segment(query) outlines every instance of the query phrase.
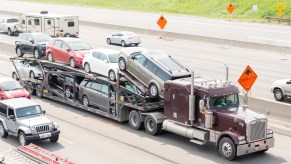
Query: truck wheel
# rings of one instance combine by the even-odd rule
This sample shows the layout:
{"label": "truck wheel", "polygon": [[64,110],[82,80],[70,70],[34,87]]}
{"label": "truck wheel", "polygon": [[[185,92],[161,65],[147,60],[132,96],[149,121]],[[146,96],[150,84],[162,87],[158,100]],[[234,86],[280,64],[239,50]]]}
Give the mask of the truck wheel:
{"label": "truck wheel", "polygon": [[34,95],[35,93],[35,88],[34,90],[32,82],[28,82],[26,86],[26,88],[30,95]]}
{"label": "truck wheel", "polygon": [[146,116],[144,124],[146,131],[148,134],[155,135],[160,134],[162,130],[162,126],[161,123],[157,123],[155,119],[151,116]]}
{"label": "truck wheel", "polygon": [[283,101],[284,97],[283,93],[281,89],[278,88],[274,90],[274,98],[278,101]]}
{"label": "truck wheel", "polygon": [[123,71],[127,70],[126,69],[126,64],[125,59],[121,57],[118,62],[119,69]]}
{"label": "truck wheel", "polygon": [[22,51],[20,47],[17,47],[16,49],[16,53],[17,57],[22,57],[24,53]]}
{"label": "truck wheel", "polygon": [[2,122],[0,122],[0,135],[2,138],[6,138],[8,136],[8,132],[6,132],[4,126]]}
{"label": "truck wheel", "polygon": [[34,56],[36,59],[40,59],[40,57],[39,53],[37,49],[35,49],[34,52]]}
{"label": "truck wheel", "polygon": [[225,137],[221,139],[219,143],[219,152],[221,156],[228,160],[233,160],[236,156],[236,147],[232,140],[230,138],[226,137]]}
{"label": "truck wheel", "polygon": [[19,135],[19,141],[22,147],[23,146],[30,144],[29,143],[27,140],[25,135],[24,132],[20,132]]}
{"label": "truck wheel", "polygon": [[142,128],[142,125],[141,118],[138,112],[134,110],[132,110],[129,115],[129,124],[131,128],[138,130]]}
{"label": "truck wheel", "polygon": [[158,97],[158,88],[156,84],[152,83],[149,85],[150,95],[150,96],[154,98],[157,97]]}
{"label": "truck wheel", "polygon": [[57,136],[51,137],[49,138],[51,142],[57,142],[59,138],[59,135],[55,135]]}
{"label": "truck wheel", "polygon": [[7,32],[9,36],[12,36],[13,34],[10,28],[8,28]]}
{"label": "truck wheel", "polygon": [[37,85],[36,88],[36,93],[37,97],[42,98],[43,96],[43,91],[41,85]]}

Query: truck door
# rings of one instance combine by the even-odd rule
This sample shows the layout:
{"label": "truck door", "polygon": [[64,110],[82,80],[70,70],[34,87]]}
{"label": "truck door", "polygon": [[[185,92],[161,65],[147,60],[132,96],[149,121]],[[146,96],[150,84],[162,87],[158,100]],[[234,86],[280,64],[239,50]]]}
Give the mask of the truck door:
{"label": "truck door", "polygon": [[[16,116],[14,110],[8,107],[7,122],[8,129],[14,133],[18,132],[17,131]],[[14,119],[10,119],[9,116],[13,116],[15,117]]]}
{"label": "truck door", "polygon": [[189,119],[187,119],[188,109],[188,104],[184,95],[188,95],[180,92],[182,91],[177,92],[179,91],[175,90],[173,90],[169,93],[171,93],[171,100],[170,102],[171,106],[170,111],[171,109],[171,118],[176,121],[183,123]]}
{"label": "truck door", "polygon": [[55,36],[55,20],[51,18],[44,18],[44,33],[46,33],[46,34],[51,36]]}

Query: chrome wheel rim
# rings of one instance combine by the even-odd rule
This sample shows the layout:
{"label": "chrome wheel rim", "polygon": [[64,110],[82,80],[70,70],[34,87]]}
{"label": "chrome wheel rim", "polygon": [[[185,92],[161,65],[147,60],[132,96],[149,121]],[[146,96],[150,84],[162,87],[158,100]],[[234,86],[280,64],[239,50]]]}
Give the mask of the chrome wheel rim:
{"label": "chrome wheel rim", "polygon": [[230,156],[232,152],[232,148],[230,144],[228,142],[224,142],[226,143],[223,143],[222,147],[222,151],[225,156],[228,157]]}
{"label": "chrome wheel rim", "polygon": [[150,89],[151,94],[152,96],[156,96],[157,94],[157,89],[153,84]]}
{"label": "chrome wheel rim", "polygon": [[153,131],[154,129],[154,124],[153,120],[149,120],[147,123],[147,128],[149,131]]}
{"label": "chrome wheel rim", "polygon": [[111,42],[109,38],[107,40],[108,45],[109,44],[111,43]]}
{"label": "chrome wheel rim", "polygon": [[124,48],[125,46],[125,42],[123,41],[122,40],[121,44]]}
{"label": "chrome wheel rim", "polygon": [[137,126],[138,125],[137,116],[135,114],[131,119],[131,124],[132,122],[133,126]]}
{"label": "chrome wheel rim", "polygon": [[38,95],[40,98],[41,95],[41,91],[42,93],[41,88],[39,85],[36,90],[37,97]]}

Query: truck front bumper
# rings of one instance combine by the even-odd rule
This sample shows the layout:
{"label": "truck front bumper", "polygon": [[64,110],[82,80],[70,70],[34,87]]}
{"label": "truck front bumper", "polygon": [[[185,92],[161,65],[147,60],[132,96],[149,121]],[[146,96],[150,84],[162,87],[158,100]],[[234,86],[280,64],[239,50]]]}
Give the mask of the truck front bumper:
{"label": "truck front bumper", "polygon": [[55,131],[39,134],[32,135],[28,135],[27,134],[26,139],[31,141],[32,140],[41,140],[49,138],[54,137],[60,134],[60,130],[53,130]]}
{"label": "truck front bumper", "polygon": [[237,156],[239,156],[252,153],[255,152],[266,150],[270,148],[274,147],[274,138],[268,138],[266,139],[257,141],[250,143],[248,143],[240,145],[237,146]]}

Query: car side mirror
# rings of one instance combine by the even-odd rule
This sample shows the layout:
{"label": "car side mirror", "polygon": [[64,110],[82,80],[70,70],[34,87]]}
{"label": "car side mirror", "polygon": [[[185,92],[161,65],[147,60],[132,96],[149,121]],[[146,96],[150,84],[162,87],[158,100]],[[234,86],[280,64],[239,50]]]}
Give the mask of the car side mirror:
{"label": "car side mirror", "polygon": [[135,56],[132,56],[131,59],[135,59]]}
{"label": "car side mirror", "polygon": [[46,114],[46,111],[44,110],[41,112],[44,114]]}
{"label": "car side mirror", "polygon": [[106,58],[104,61],[105,63],[109,63],[109,62]]}
{"label": "car side mirror", "polygon": [[15,116],[13,115],[9,115],[9,119],[14,120],[15,118]]}
{"label": "car side mirror", "polygon": [[65,50],[68,52],[72,51],[68,48]]}
{"label": "car side mirror", "polygon": [[29,42],[32,42],[30,43],[34,44],[34,40],[29,40]]}

